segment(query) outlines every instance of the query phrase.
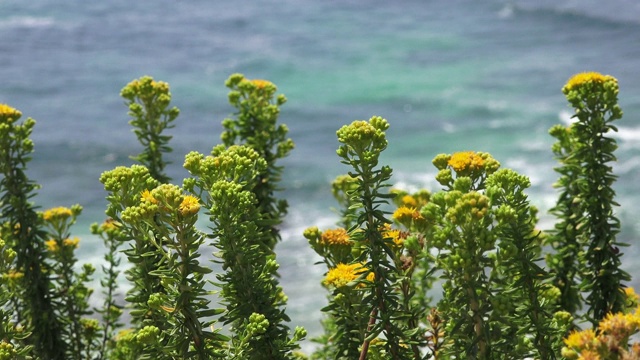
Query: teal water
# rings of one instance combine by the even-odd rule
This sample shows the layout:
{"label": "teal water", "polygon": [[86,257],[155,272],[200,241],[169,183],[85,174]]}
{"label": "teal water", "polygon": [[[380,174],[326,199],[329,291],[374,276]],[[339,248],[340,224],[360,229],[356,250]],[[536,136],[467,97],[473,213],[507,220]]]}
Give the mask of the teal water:
{"label": "teal water", "polygon": [[[273,81],[290,100],[282,109],[281,121],[287,124],[297,149],[285,160],[284,195],[290,202],[290,215],[283,226],[284,241],[278,249],[283,285],[290,299],[288,311],[294,325],[303,325],[316,335],[325,295],[319,284],[324,271],[300,234],[308,226],[332,227],[334,220],[329,184],[334,177],[348,170],[337,161],[335,131],[344,124],[378,115],[390,120],[389,146],[382,160],[394,168],[394,186],[437,190],[431,159],[438,153],[466,150],[489,151],[504,165],[532,177],[531,199],[542,209],[542,226],[550,227],[552,219],[544,214],[556,198],[552,185],[556,178],[547,129],[556,123],[569,120],[570,112],[560,88],[573,73],[593,70],[618,77],[621,89],[620,102],[625,114],[619,125],[616,172],[620,177],[616,185],[621,205],[617,214],[623,220],[622,242],[638,243],[640,158],[640,73],[640,5],[631,0],[594,1],[504,0],[400,1],[244,1],[233,3],[199,1],[97,2],[0,0],[0,99],[38,121],[34,136],[36,148],[29,175],[43,185],[36,200],[42,208],[79,203],[86,207],[75,232],[83,238],[80,254],[82,261],[100,262],[103,246],[89,234],[88,224],[104,220],[105,194],[98,179],[101,172],[119,165],[131,165],[128,156],[141,151],[127,124],[128,118],[119,91],[128,81],[146,74],[170,83],[175,105],[182,109],[173,136],[170,174],[178,184],[187,174],[181,167],[183,156],[192,149],[207,153],[218,142],[222,119],[234,111],[227,103],[224,80],[233,72]],[[632,246],[623,258],[626,269],[637,274],[640,267],[634,260],[640,252]]]}

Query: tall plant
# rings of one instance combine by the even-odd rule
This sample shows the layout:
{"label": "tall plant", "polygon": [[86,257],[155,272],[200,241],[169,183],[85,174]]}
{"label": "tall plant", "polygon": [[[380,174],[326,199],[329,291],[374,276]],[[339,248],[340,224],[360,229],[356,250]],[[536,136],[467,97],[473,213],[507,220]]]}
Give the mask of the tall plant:
{"label": "tall plant", "polygon": [[195,152],[189,153],[185,159],[185,167],[194,177],[185,180],[185,188],[198,195],[208,211],[212,225],[209,237],[213,239],[213,244],[219,251],[215,254],[224,272],[216,275],[220,288],[221,303],[227,307],[221,318],[225,324],[231,324],[234,332],[229,358],[246,359],[291,359],[291,351],[306,334],[304,329],[298,327],[291,338],[285,322],[290,321],[283,308],[287,299],[278,283],[276,272],[279,267],[272,250],[265,240],[271,235],[261,227],[262,216],[256,195],[251,191],[268,165],[255,150],[247,146],[232,146],[228,148],[222,145],[215,148],[209,157]]}
{"label": "tall plant", "polygon": [[144,148],[143,152],[131,158],[148,168],[152,177],[162,183],[167,183],[171,179],[163,172],[168,163],[163,158],[163,153],[167,153],[173,150],[167,145],[172,136],[163,135],[163,131],[173,127],[173,121],[179,116],[179,109],[175,106],[170,108],[171,95],[168,83],[161,81],[155,81],[151,76],[144,76],[130,82],[121,91],[120,95],[128,101],[129,114],[132,118],[129,123],[134,127],[133,131]]}
{"label": "tall plant", "polygon": [[[561,165],[557,170],[562,176],[559,185],[562,190],[562,195],[554,211],[560,218],[560,224],[553,233],[552,243],[558,250],[558,254],[551,263],[557,270],[557,278],[562,285],[576,281],[570,277],[574,273],[579,274],[581,292],[586,292],[587,318],[595,325],[608,314],[621,311],[624,306],[623,282],[630,280],[630,276],[621,268],[620,247],[625,245],[616,240],[620,227],[620,223],[614,212],[617,204],[613,187],[616,177],[613,173],[611,165],[616,159],[614,152],[617,147],[616,140],[606,135],[618,129],[612,123],[622,117],[622,111],[617,103],[618,83],[614,77],[593,72],[574,75],[562,89],[575,112],[573,116],[575,121],[561,136],[559,128],[554,128],[552,134],[559,138],[560,145],[555,147],[566,149],[568,156],[560,157]],[[576,247],[584,257],[574,257],[574,264],[567,263],[567,256],[575,253]]]}
{"label": "tall plant", "polygon": [[41,220],[31,200],[39,186],[27,176],[26,172],[34,147],[30,137],[36,121],[30,118],[20,122],[21,112],[5,104],[0,104],[0,170],[2,174],[0,181],[0,219],[11,230],[5,233],[5,242],[16,251],[17,271],[22,273],[20,299],[17,303],[18,320],[33,333],[28,342],[34,345],[35,353],[42,358],[54,359],[64,359],[67,345],[62,338],[63,325],[60,317],[56,314],[51,292],[51,275],[45,262],[46,256],[45,235],[40,227]]}
{"label": "tall plant", "polygon": [[288,129],[286,125],[277,123],[280,112],[280,106],[286,102],[286,97],[281,94],[276,95],[277,87],[271,82],[264,80],[248,80],[241,74],[233,74],[227,80],[225,84],[231,90],[228,96],[229,102],[237,111],[234,118],[228,118],[223,120],[222,124],[225,129],[221,136],[224,145],[228,146],[243,144],[249,146],[255,151],[266,161],[267,167],[258,174],[258,179],[251,190],[256,196],[263,221],[263,226],[269,236],[265,240],[272,249],[281,238],[277,227],[282,221],[287,212],[288,205],[286,200],[276,198],[275,193],[277,191],[283,168],[276,164],[278,160],[287,156],[294,147],[293,141],[287,137]]}

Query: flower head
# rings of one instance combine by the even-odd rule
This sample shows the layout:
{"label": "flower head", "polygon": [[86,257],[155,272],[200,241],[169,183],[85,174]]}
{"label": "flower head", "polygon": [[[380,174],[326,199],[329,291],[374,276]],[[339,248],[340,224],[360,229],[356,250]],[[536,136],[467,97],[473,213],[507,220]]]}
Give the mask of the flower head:
{"label": "flower head", "polygon": [[72,248],[77,249],[79,246],[79,238],[77,237],[73,237],[75,238],[68,238],[63,240],[63,246],[65,246],[65,248]]}
{"label": "flower head", "polygon": [[382,229],[382,234],[385,239],[391,239],[396,247],[402,247],[406,238],[407,238],[408,234],[397,229],[392,229],[390,224],[386,223]]}
{"label": "flower head", "polygon": [[385,131],[389,126],[388,122],[384,119],[378,116],[374,116],[369,121],[357,120],[348,125],[341,127],[337,132],[337,136],[340,143],[345,144],[339,148],[338,153],[341,156],[347,156],[347,148],[351,148],[357,155],[371,158],[366,160],[377,159],[377,155],[385,149],[388,143],[386,139]]}
{"label": "flower head", "polygon": [[351,246],[352,242],[347,232],[344,228],[339,228],[335,229],[330,229],[323,232],[320,238],[319,244],[326,246]]}
{"label": "flower head", "polygon": [[71,209],[64,207],[56,207],[46,210],[43,214],[43,219],[48,222],[52,222],[56,221],[65,220],[72,216],[73,214]]}
{"label": "flower head", "polygon": [[596,72],[584,72],[573,75],[567,82],[564,88],[567,92],[574,89],[587,84],[602,84],[607,81],[612,80],[617,81],[614,77]]}
{"label": "flower head", "polygon": [[452,154],[450,159],[448,160],[448,164],[456,173],[460,173],[466,171],[472,171],[477,170],[482,168],[485,162],[483,158],[474,152],[472,151],[468,151],[464,152],[459,152]]}
{"label": "flower head", "polygon": [[575,331],[571,332],[569,336],[564,340],[565,345],[570,348],[575,349],[592,349],[598,347],[599,341],[593,329],[587,329],[582,331]]}
{"label": "flower head", "polygon": [[635,291],[633,287],[626,287],[624,290],[626,298],[626,308],[629,309],[633,309],[637,308],[640,304],[640,298],[638,294]]}
{"label": "flower head", "polygon": [[190,195],[185,195],[178,209],[182,216],[187,216],[197,214],[200,208],[199,200],[197,197]]}
{"label": "flower head", "polygon": [[418,203],[416,199],[412,196],[408,194],[406,195],[404,195],[401,200],[404,206],[416,208],[418,205]]}
{"label": "flower head", "polygon": [[262,89],[268,86],[274,86],[272,82],[265,80],[259,79],[255,79],[250,81],[255,85],[257,89]]}
{"label": "flower head", "polygon": [[394,220],[403,225],[409,228],[413,221],[420,221],[425,219],[416,208],[404,206],[401,206],[395,210],[392,216]]}
{"label": "flower head", "polygon": [[147,202],[153,204],[158,204],[158,200],[153,197],[150,190],[146,189],[141,194],[141,201],[143,202]]}
{"label": "flower head", "polygon": [[17,120],[22,116],[22,113],[16,109],[6,104],[4,104],[0,103],[0,123],[4,123],[5,122],[9,124],[12,123]]}
{"label": "flower head", "polygon": [[[347,264],[340,263],[336,267],[329,270],[323,282],[324,286],[329,286],[339,288],[346,286],[353,281],[360,277],[367,269],[362,264],[358,263],[351,264]],[[367,280],[373,280],[373,273],[369,273],[367,276]]]}
{"label": "flower head", "polygon": [[44,242],[47,248],[50,252],[54,252],[58,251],[58,244],[56,240],[54,239],[50,239]]}
{"label": "flower head", "polygon": [[598,327],[601,333],[613,336],[613,337],[619,341],[625,341],[632,334],[636,333],[640,327],[640,317],[634,314],[626,314],[620,313],[612,314],[610,313],[600,322]]}

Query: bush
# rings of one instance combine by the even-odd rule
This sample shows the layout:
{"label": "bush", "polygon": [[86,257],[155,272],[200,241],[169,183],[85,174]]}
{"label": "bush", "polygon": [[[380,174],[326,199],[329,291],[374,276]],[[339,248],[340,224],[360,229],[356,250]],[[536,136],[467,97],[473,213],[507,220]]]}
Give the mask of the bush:
{"label": "bush", "polygon": [[[303,235],[328,268],[323,283],[328,291],[323,335],[315,339],[317,349],[307,356],[297,351],[307,332],[300,327],[290,330],[285,309],[287,298],[280,287],[275,247],[280,238],[278,227],[287,212],[287,202],[277,197],[282,168],[276,163],[294,148],[286,126],[276,122],[285,99],[273,83],[233,74],[227,81],[230,102],[237,112],[223,122],[222,144],[214,146],[210,154],[188,153],[183,164],[191,176],[178,186],[164,173],[170,137],[162,133],[179,117],[179,110],[171,105],[169,85],[146,76],[129,83],[120,93],[128,104],[132,127],[144,151],[131,158],[140,164],[108,170],[99,177],[107,192],[107,220],[90,229],[103,240],[107,250],[101,280],[103,303],[99,309],[89,306],[93,291],[88,285],[96,270],[89,263],[79,267],[74,253],[79,241],[70,231],[82,209],[79,205],[36,211],[30,200],[38,187],[25,173],[34,146],[29,136],[36,123],[8,105],[0,104],[1,211],[0,254],[0,321],[0,359],[24,358],[55,359],[305,359],[561,359],[639,359],[640,344],[631,343],[640,326],[637,295],[623,284],[631,279],[620,267],[619,221],[614,215],[614,176],[611,167],[617,142],[607,136],[623,113],[617,104],[617,79],[596,73],[583,73],[572,77],[562,90],[575,112],[575,122],[568,127],[556,125],[549,131],[557,140],[552,149],[557,159],[559,199],[551,212],[558,219],[552,231],[537,229],[537,210],[528,199],[529,178],[502,166],[488,153],[468,151],[437,155],[433,160],[441,190],[410,193],[389,187],[393,168],[378,161],[388,145],[385,132],[391,125],[381,117],[355,121],[337,130],[339,158],[349,173],[336,179],[331,189],[340,207],[341,218],[334,229],[307,228]],[[117,302],[122,253],[131,265],[124,273],[131,286],[124,305]],[[222,270],[218,274],[199,259],[202,251],[211,251]],[[442,283],[441,301],[433,303],[434,282]],[[195,224],[201,215],[209,217],[207,230],[198,229]],[[131,320],[125,330],[121,317],[126,310]],[[584,323],[591,323],[594,329],[578,330]]]}

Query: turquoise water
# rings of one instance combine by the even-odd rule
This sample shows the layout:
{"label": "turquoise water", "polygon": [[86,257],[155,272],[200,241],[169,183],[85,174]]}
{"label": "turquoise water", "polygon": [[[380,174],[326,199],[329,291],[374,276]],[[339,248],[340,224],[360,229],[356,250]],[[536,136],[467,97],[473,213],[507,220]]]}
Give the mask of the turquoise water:
{"label": "turquoise water", "polygon": [[[174,102],[181,110],[173,135],[170,175],[179,183],[187,174],[181,167],[183,156],[190,150],[206,152],[219,141],[220,121],[234,110],[227,104],[224,80],[233,72],[273,81],[290,100],[282,109],[281,121],[288,125],[297,148],[285,162],[284,195],[290,202],[290,215],[283,226],[284,241],[278,249],[283,285],[290,298],[288,311],[294,325],[303,325],[316,335],[325,295],[319,284],[324,271],[300,234],[307,226],[331,227],[335,219],[329,185],[332,178],[348,170],[337,161],[335,130],[353,120],[380,115],[390,120],[389,147],[382,159],[394,168],[394,184],[400,187],[437,189],[431,159],[438,153],[465,150],[489,151],[504,165],[532,177],[531,199],[543,210],[542,226],[550,227],[550,218],[543,213],[554,201],[555,164],[549,149],[553,141],[546,132],[553,124],[568,120],[571,113],[559,89],[573,73],[594,70],[618,77],[621,86],[620,103],[626,115],[620,122],[616,187],[621,205],[617,215],[624,221],[620,239],[633,244],[638,237],[636,214],[640,211],[638,185],[640,177],[640,63],[640,6],[633,0],[594,1],[503,1],[499,0],[405,1],[247,1],[239,2],[175,1],[133,2],[121,0],[98,2],[0,0],[0,102],[9,104],[38,121],[34,134],[36,148],[29,175],[43,185],[36,200],[43,208],[80,203],[86,208],[75,232],[83,238],[80,254],[83,261],[100,262],[103,246],[89,234],[88,224],[104,220],[105,196],[98,178],[101,172],[119,165],[131,165],[128,156],[141,151],[127,124],[128,118],[119,91],[128,81],[146,74],[170,83]],[[631,247],[623,259],[627,270],[637,274],[640,265],[633,261],[640,251]]]}

